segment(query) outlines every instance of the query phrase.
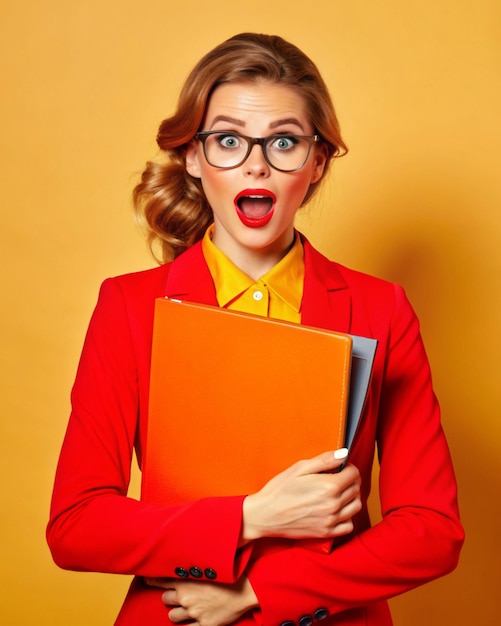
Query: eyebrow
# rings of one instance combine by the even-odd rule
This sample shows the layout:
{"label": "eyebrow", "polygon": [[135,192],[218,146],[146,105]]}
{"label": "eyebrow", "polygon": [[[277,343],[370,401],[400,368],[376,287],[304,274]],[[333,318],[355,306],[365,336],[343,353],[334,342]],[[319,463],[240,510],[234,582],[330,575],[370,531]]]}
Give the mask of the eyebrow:
{"label": "eyebrow", "polygon": [[288,124],[292,124],[298,126],[304,133],[304,129],[302,125],[297,118],[288,118],[284,119],[278,120],[270,124],[270,128],[276,128],[280,126]]}
{"label": "eyebrow", "polygon": [[216,123],[220,121],[226,122],[239,126],[243,127],[245,126],[245,122],[241,120],[227,116],[221,115],[217,115],[212,122],[211,127]]}
{"label": "eyebrow", "polygon": [[[287,124],[292,124],[297,126],[304,132],[303,126],[297,118],[286,118],[284,119],[277,120],[269,124],[270,130]],[[236,125],[236,126],[245,127],[245,122],[236,118],[231,117],[223,115],[216,116],[212,122],[211,127],[218,122],[225,122]]]}

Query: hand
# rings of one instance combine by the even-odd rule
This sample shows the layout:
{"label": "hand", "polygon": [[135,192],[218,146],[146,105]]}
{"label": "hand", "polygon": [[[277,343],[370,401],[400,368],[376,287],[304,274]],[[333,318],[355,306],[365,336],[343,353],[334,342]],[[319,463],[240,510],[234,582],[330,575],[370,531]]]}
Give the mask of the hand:
{"label": "hand", "polygon": [[220,584],[196,581],[182,581],[170,579],[154,578],[145,579],[146,584],[167,589],[162,595],[162,600],[166,606],[174,607],[169,612],[169,617],[172,622],[177,623],[188,620],[201,626],[224,626],[234,622],[247,611],[258,606],[257,599],[248,578],[244,576],[234,584]]}
{"label": "hand", "polygon": [[299,461],[270,480],[260,491],[245,498],[243,506],[243,523],[241,544],[263,537],[310,538],[328,538],[349,534],[353,529],[352,517],[361,510],[360,489],[360,475],[356,466],[348,465],[338,473],[330,473],[342,465],[346,457],[347,451],[343,449],[335,452],[326,452],[310,459]]}

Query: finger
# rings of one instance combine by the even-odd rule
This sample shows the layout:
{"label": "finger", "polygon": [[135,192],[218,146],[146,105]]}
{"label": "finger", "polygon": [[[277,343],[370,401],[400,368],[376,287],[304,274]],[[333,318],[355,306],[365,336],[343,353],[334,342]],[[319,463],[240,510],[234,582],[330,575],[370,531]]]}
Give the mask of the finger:
{"label": "finger", "polygon": [[162,602],[167,606],[179,606],[179,601],[176,590],[174,589],[169,589],[162,594]]}
{"label": "finger", "polygon": [[338,524],[333,528],[331,536],[334,537],[339,537],[347,535],[353,532],[354,527],[353,523],[350,518],[350,520],[345,521]]}
{"label": "finger", "polygon": [[345,521],[354,517],[358,513],[359,513],[362,507],[361,501],[359,497],[355,497],[342,506],[338,514],[339,521]]}
{"label": "finger", "polygon": [[345,461],[349,452],[345,447],[337,450],[324,452],[312,458],[300,461],[293,466],[295,471],[296,475],[300,475],[315,474],[334,470],[341,466]]}
{"label": "finger", "polygon": [[352,471],[345,473],[345,470],[335,475],[336,478],[341,500],[345,502],[356,497],[360,494],[361,486],[361,481],[359,480],[358,471],[355,467]]}
{"label": "finger", "polygon": [[349,464],[343,468],[336,472],[329,472],[330,475],[334,478],[340,493],[350,488],[359,489],[361,484],[361,480],[360,475],[358,468],[353,465]]}
{"label": "finger", "polygon": [[168,612],[168,616],[170,620],[174,623],[178,623],[186,621],[191,619],[189,614],[187,610],[180,606],[176,606],[178,607],[172,609]]}

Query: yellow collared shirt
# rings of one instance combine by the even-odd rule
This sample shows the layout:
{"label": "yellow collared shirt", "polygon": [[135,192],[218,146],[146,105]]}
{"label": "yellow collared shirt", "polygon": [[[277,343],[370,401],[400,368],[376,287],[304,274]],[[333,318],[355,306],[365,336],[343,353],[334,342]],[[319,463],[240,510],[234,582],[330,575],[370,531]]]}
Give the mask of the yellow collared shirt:
{"label": "yellow collared shirt", "polygon": [[207,229],[202,242],[202,249],[215,285],[217,300],[220,307],[298,323],[301,321],[301,305],[303,292],[304,272],[304,260],[303,247],[296,231],[294,244],[286,255],[269,271],[256,281],[236,267],[230,259],[212,243],[213,225]]}

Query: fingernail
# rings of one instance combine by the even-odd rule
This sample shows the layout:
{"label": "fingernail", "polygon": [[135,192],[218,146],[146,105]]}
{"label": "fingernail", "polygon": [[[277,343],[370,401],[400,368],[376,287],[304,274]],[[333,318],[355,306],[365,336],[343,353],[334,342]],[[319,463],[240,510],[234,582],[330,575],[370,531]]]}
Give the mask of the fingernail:
{"label": "fingernail", "polygon": [[338,460],[346,458],[348,454],[348,449],[346,448],[340,448],[342,449],[335,450],[334,453],[334,458]]}

